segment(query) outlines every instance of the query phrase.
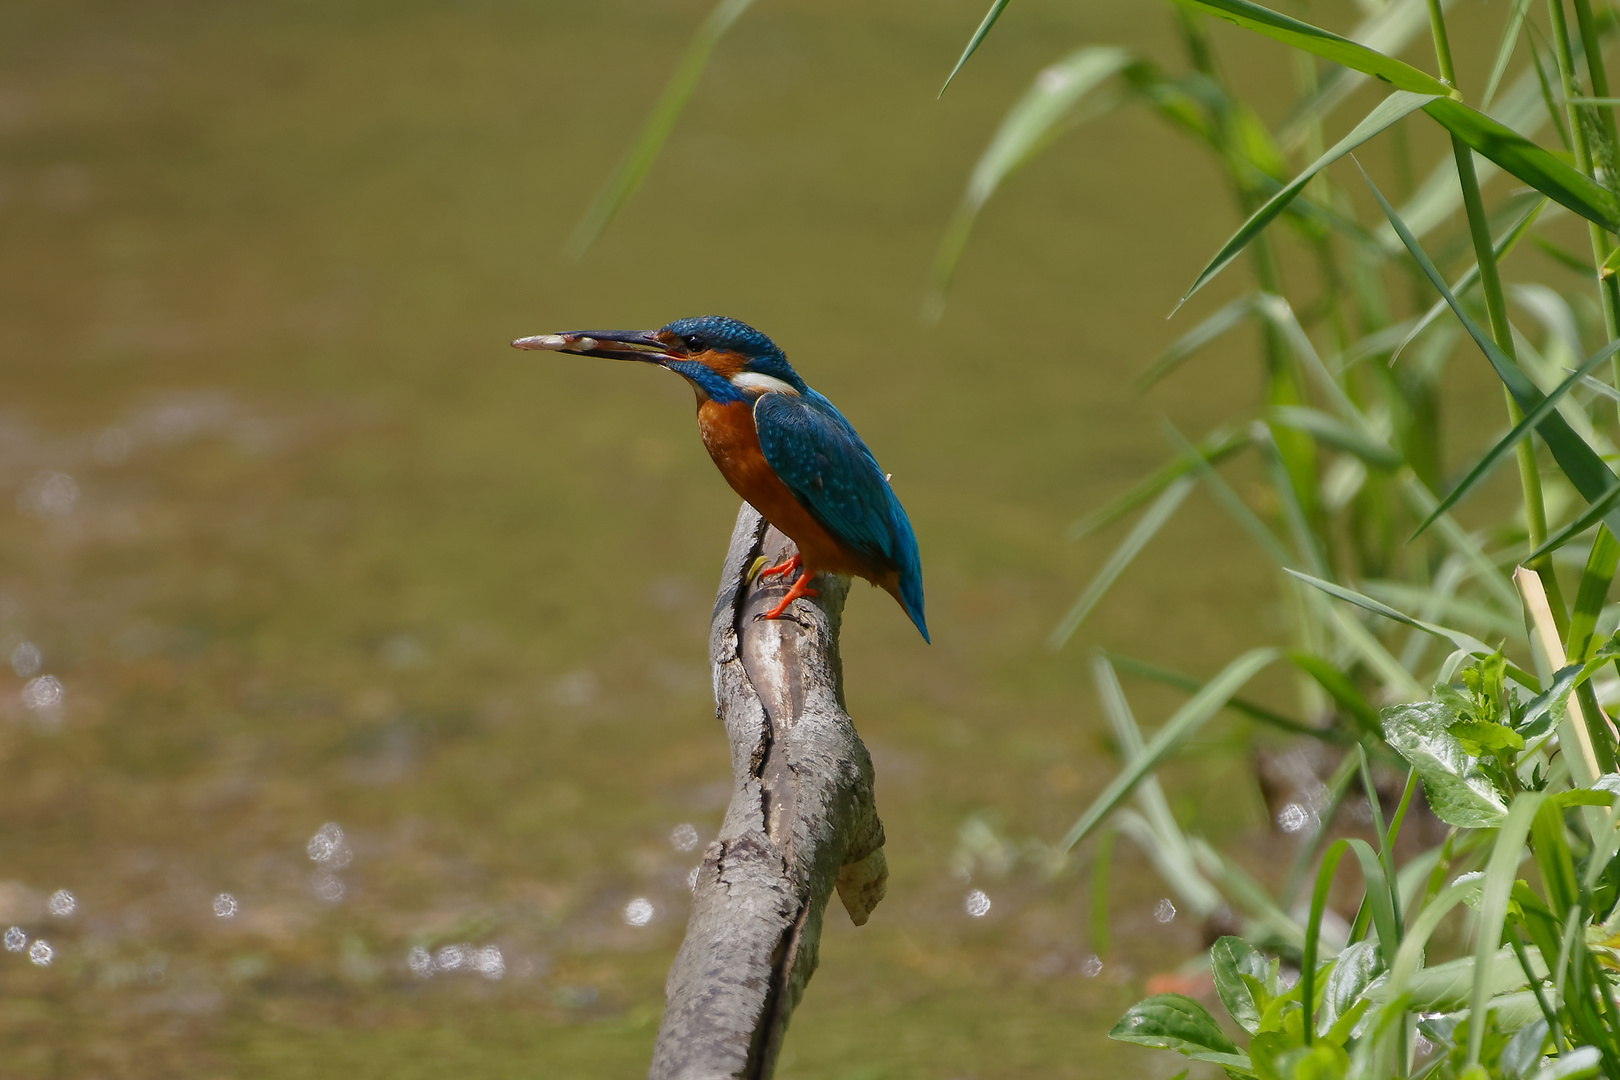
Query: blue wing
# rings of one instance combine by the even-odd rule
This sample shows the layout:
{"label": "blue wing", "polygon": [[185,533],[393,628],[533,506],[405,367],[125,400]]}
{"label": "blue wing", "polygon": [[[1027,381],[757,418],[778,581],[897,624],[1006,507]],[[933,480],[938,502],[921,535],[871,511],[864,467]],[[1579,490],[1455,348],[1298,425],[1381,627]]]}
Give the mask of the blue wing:
{"label": "blue wing", "polygon": [[872,454],[846,419],[828,400],[812,390],[805,394],[766,393],[756,401],[753,412],[763,456],[794,496],[827,531],[871,561],[876,568],[898,570],[901,604],[927,641],[919,552],[908,518]]}

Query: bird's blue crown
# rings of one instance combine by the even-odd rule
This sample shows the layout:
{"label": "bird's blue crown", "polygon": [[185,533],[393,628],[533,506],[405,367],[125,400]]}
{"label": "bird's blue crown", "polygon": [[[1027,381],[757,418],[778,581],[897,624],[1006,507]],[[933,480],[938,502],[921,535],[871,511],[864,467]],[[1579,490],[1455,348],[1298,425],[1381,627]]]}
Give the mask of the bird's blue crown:
{"label": "bird's blue crown", "polygon": [[747,370],[773,376],[798,386],[800,380],[780,348],[765,334],[737,319],[712,315],[680,319],[666,325],[661,331],[678,336],[693,353],[713,350],[733,353],[745,358]]}

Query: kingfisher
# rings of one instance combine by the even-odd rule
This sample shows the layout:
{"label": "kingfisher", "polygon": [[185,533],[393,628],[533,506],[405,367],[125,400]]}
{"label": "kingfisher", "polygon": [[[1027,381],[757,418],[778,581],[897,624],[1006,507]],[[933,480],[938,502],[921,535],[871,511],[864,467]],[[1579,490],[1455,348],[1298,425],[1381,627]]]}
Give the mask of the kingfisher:
{"label": "kingfisher", "polygon": [[696,393],[698,429],[710,455],[729,485],[797,546],[797,554],[760,572],[760,578],[797,574],[785,597],[761,618],[780,619],[794,600],[818,594],[810,583],[820,572],[862,577],[893,595],[927,642],[919,551],[910,522],[884,471],[851,424],[828,399],[810,387],[789,364],[783,351],[767,335],[732,317],[704,316],[682,319],[652,331],[585,331],[531,336],[512,341],[513,347],[654,364],[684,377]]}

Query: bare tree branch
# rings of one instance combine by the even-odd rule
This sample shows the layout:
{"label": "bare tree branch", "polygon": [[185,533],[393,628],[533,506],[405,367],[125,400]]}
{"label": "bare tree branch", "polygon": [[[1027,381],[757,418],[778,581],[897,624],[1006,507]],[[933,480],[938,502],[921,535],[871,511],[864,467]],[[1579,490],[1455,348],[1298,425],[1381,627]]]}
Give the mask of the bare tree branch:
{"label": "bare tree branch", "polygon": [[667,1004],[649,1072],[652,1080],[707,1080],[770,1077],[793,1009],[816,966],[823,911],[835,886],[852,920],[861,926],[884,894],[887,876],[882,830],[873,799],[871,761],[844,708],[838,634],[848,581],[829,577],[818,578],[819,599],[795,602],[788,619],[756,620],[784,594],[788,581],[759,582],[758,569],[781,561],[794,550],[790,541],[744,503],[731,540],[711,627],[710,655],[718,712],[730,739],[734,787],[725,820],[699,871],[687,933],[666,982]]}

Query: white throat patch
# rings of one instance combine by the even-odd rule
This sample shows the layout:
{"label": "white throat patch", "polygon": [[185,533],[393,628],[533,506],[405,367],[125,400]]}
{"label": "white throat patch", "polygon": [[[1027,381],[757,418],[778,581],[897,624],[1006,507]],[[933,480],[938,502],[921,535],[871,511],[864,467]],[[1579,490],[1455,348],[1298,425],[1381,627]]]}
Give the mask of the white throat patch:
{"label": "white throat patch", "polygon": [[732,376],[730,382],[734,387],[744,390],[756,390],[762,393],[778,392],[798,396],[798,391],[788,383],[775,377],[758,373],[744,371]]}

